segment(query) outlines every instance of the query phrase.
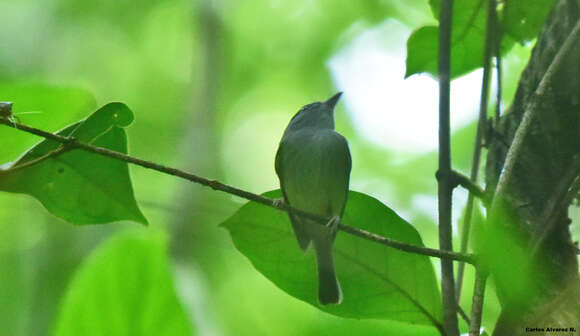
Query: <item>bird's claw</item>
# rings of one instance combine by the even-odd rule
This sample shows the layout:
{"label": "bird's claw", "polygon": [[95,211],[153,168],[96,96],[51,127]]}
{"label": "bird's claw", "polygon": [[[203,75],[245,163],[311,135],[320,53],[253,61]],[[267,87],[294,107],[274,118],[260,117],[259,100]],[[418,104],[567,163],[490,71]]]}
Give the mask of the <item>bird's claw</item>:
{"label": "bird's claw", "polygon": [[339,216],[334,216],[324,225],[329,228],[333,236],[337,233],[339,225],[341,220]]}
{"label": "bird's claw", "polygon": [[273,206],[279,209],[282,209],[285,203],[284,198],[276,198],[278,199],[274,199],[272,205],[273,203]]}

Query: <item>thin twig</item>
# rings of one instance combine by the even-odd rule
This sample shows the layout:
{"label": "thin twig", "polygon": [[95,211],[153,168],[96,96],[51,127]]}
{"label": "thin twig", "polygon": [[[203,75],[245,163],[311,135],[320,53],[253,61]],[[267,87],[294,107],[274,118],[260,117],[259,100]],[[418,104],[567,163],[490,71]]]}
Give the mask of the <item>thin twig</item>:
{"label": "thin twig", "polygon": [[[471,254],[461,254],[456,252],[444,250],[440,250],[417,246],[404,243],[366,231],[362,229],[355,228],[351,226],[346,226],[342,224],[338,226],[341,230],[350,234],[356,236],[398,249],[405,252],[421,254],[442,259],[446,259],[466,262],[473,265],[477,265],[477,259],[475,255]],[[325,219],[327,223],[329,221]]]}
{"label": "thin twig", "polygon": [[469,336],[479,336],[480,332],[482,318],[484,297],[487,277],[487,272],[482,268],[477,268],[476,273],[476,277],[474,287],[474,292],[473,296],[472,309],[471,322],[469,326]]}
{"label": "thin twig", "polygon": [[[488,0],[487,9],[487,18],[485,42],[483,60],[483,73],[480,102],[478,123],[476,133],[472,160],[472,164],[469,181],[474,184],[477,184],[482,148],[482,140],[486,129],[488,102],[489,90],[492,66],[491,65],[491,58],[496,45],[495,40],[496,12],[496,0]],[[472,222],[474,203],[474,196],[477,196],[473,189],[469,189],[469,193],[467,201],[461,234],[460,252],[465,254],[468,245]],[[456,289],[457,302],[460,302],[465,265],[459,262]],[[477,197],[483,198],[483,194]]]}
{"label": "thin twig", "polygon": [[478,198],[485,204],[489,202],[486,198],[485,191],[479,186],[470,178],[454,170],[451,173],[451,179],[453,187],[460,186],[469,191],[469,193]]}
{"label": "thin twig", "polygon": [[[441,250],[452,251],[452,239],[451,218],[452,200],[451,161],[450,138],[450,61],[452,16],[453,0],[442,0],[439,18],[439,45],[438,56],[439,98],[439,166],[438,171],[442,174],[438,182],[439,239],[439,246]],[[441,259],[441,266],[442,300],[444,315],[444,327],[447,336],[458,336],[459,334],[454,284],[453,263],[448,259]]]}
{"label": "thin twig", "polygon": [[[0,123],[50,140],[65,144],[66,149],[49,152],[51,158],[73,149],[78,149],[134,164],[146,168],[151,169],[209,187],[215,190],[238,196],[242,198],[310,219],[322,225],[327,224],[330,218],[311,213],[292,207],[285,203],[230,186],[215,180],[211,180],[180,170],[130,156],[126,154],[110,150],[106,148],[93,146],[80,142],[76,139],[55,134],[21,124],[15,124],[6,118],[0,118]],[[476,265],[476,257],[471,254],[461,254],[450,251],[445,251],[408,244],[385,237],[360,229],[340,224],[339,229],[349,234],[384,245],[406,252],[444,259],[461,261]],[[41,156],[43,160],[49,157]]]}
{"label": "thin twig", "polygon": [[457,305],[457,310],[459,314],[466,323],[468,325],[470,325],[470,319],[469,317],[463,309],[458,303]]}

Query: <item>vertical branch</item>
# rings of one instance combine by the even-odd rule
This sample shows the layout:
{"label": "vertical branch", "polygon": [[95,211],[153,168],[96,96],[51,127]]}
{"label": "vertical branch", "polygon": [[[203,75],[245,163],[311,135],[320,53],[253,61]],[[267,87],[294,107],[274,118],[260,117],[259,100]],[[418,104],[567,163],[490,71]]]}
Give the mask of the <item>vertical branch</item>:
{"label": "vertical branch", "polygon": [[479,336],[479,333],[481,325],[482,315],[482,311],[484,299],[484,295],[487,277],[487,273],[482,267],[478,267],[476,273],[476,277],[475,281],[473,298],[472,305],[472,315],[470,321],[469,332],[469,336]]}
{"label": "vertical branch", "polygon": [[494,17],[495,39],[495,49],[496,83],[497,83],[496,90],[497,90],[496,97],[496,101],[495,122],[498,122],[501,115],[502,91],[502,68],[501,49],[502,33],[502,28],[499,23],[497,17],[497,8],[494,8]]}
{"label": "vertical branch", "polygon": [[[439,241],[441,250],[452,251],[451,209],[452,203],[451,166],[450,141],[450,61],[451,39],[452,13],[453,0],[443,0],[441,5],[439,33],[439,67],[438,71],[439,79],[439,155],[438,188],[439,230]],[[444,327],[447,335],[453,336],[459,335],[454,288],[453,265],[451,260],[445,259],[441,261],[442,283],[442,300],[444,312]]]}
{"label": "vertical branch", "polygon": [[[480,101],[479,116],[474,146],[470,178],[473,183],[477,183],[478,176],[480,165],[483,135],[485,133],[487,117],[489,88],[492,67],[491,62],[492,55],[496,48],[495,36],[496,18],[496,0],[488,0],[487,9],[486,33],[483,60],[483,74]],[[474,202],[475,198],[472,192],[469,192],[461,234],[460,252],[466,252],[468,244],[472,221]],[[458,272],[456,286],[457,303],[460,301],[465,264],[461,261],[458,265]]]}

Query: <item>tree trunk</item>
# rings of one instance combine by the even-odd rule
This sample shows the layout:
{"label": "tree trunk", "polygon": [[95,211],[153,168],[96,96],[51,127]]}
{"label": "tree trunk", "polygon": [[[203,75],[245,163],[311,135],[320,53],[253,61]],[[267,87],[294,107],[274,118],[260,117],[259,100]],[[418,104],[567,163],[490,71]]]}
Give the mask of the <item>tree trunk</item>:
{"label": "tree trunk", "polygon": [[[495,196],[489,215],[488,229],[495,226],[494,234],[510,231],[510,246],[504,246],[504,261],[491,261],[489,266],[495,280],[502,311],[493,335],[526,335],[526,328],[574,328],[579,331],[580,301],[580,281],[578,275],[577,248],[571,240],[567,210],[573,200],[577,197],[580,178],[580,41],[577,37],[580,14],[580,0],[559,0],[548,17],[541,32],[529,62],[521,77],[514,101],[508,112],[496,121],[488,147],[486,170],[486,189]],[[509,269],[497,270],[510,261],[505,251],[516,247],[525,256],[527,264]],[[526,291],[518,293],[511,281],[523,270]],[[508,154],[515,145],[521,148],[513,158]],[[566,40],[571,41],[575,35],[576,39],[569,49],[564,48]],[[511,159],[514,171],[508,173],[505,167]],[[527,116],[531,116],[529,127],[523,125]]]}

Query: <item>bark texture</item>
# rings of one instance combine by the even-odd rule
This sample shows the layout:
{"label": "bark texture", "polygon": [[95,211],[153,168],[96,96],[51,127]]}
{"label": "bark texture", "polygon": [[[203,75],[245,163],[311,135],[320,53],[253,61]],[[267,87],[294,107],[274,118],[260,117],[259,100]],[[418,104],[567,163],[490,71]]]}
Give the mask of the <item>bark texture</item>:
{"label": "bark texture", "polygon": [[[580,288],[578,274],[577,248],[570,238],[568,208],[573,199],[577,197],[580,171],[580,43],[576,43],[563,57],[564,65],[554,72],[544,93],[539,96],[537,89],[564,43],[580,20],[580,0],[558,0],[545,23],[528,64],[521,77],[514,101],[508,112],[495,122],[493,135],[489,141],[486,168],[486,185],[489,192],[502,197],[500,208],[504,216],[495,217],[495,222],[488,223],[517,237],[518,248],[527,256],[529,264],[513,268],[514,278],[523,271],[528,282],[525,293],[516,293],[508,283],[509,273],[494,277],[502,306],[502,312],[493,335],[526,335],[526,328],[578,328],[580,319]],[[504,169],[507,153],[526,111],[531,108],[538,108],[523,139],[521,150],[516,159],[513,173],[506,182],[501,196],[495,192]],[[492,275],[496,265],[490,264]]]}

